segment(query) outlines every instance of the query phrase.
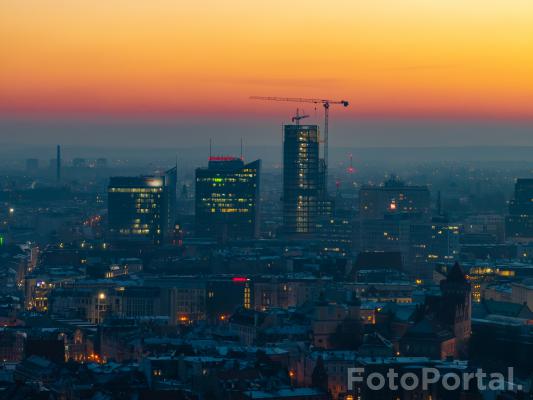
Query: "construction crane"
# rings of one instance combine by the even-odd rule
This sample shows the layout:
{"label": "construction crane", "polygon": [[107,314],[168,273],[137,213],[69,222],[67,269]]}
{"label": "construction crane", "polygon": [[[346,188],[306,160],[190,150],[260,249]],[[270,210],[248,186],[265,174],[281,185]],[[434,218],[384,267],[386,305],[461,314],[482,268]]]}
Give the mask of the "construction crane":
{"label": "construction crane", "polygon": [[306,103],[321,104],[324,108],[324,161],[326,168],[326,178],[327,180],[328,157],[328,145],[329,137],[328,133],[329,117],[329,109],[331,105],[341,105],[345,107],[349,106],[349,102],[345,100],[340,100],[338,101],[325,99],[307,98],[295,98],[275,97],[255,96],[251,96],[250,99],[255,100],[278,101]]}
{"label": "construction crane", "polygon": [[296,114],[296,115],[292,117],[292,122],[296,122],[297,126],[298,125],[300,124],[300,120],[304,119],[309,117],[309,115],[304,115],[306,114],[301,115],[299,112],[299,110],[297,107]]}

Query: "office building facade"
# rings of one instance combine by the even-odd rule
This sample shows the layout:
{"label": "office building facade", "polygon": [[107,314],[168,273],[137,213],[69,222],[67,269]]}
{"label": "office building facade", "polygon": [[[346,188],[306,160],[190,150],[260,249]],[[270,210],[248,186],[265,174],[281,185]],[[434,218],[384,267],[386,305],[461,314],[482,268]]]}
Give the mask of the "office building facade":
{"label": "office building facade", "polygon": [[431,201],[429,189],[425,186],[409,186],[393,177],[379,186],[373,186],[367,185],[362,187],[359,192],[359,216],[356,222],[356,229],[354,249],[359,252],[374,251],[384,251],[401,252],[403,261],[407,263],[410,252],[411,225],[423,224],[431,222]]}
{"label": "office building facade", "polygon": [[409,262],[411,270],[409,272],[416,277],[424,280],[432,277],[433,271],[438,263],[447,263],[459,260],[460,248],[460,235],[461,225],[444,221],[433,221],[429,223],[416,223],[410,226],[410,247]]}
{"label": "office building facade", "polygon": [[429,189],[425,186],[412,186],[406,185],[401,181],[393,178],[383,183],[383,186],[363,186],[360,191],[359,196],[359,210],[361,219],[383,219],[386,215],[397,214],[402,214],[407,215],[412,219],[430,220],[431,214],[431,202]]}
{"label": "office building facade", "polygon": [[207,168],[200,168],[196,169],[195,206],[195,223],[197,236],[213,237],[221,240],[234,239],[256,238],[259,236],[260,176],[261,160],[245,164],[242,159],[231,157],[210,157]]}
{"label": "office building facade", "polygon": [[518,179],[515,185],[515,191],[514,196],[509,205],[509,214],[506,218],[505,225],[506,239],[518,241],[525,240],[529,240],[533,239],[533,179]]}
{"label": "office building facade", "polygon": [[167,176],[141,176],[139,177],[111,177],[108,188],[108,230],[111,241],[116,242],[125,242],[149,244],[160,244],[164,243],[171,229],[172,202],[170,197],[176,193],[169,184]]}

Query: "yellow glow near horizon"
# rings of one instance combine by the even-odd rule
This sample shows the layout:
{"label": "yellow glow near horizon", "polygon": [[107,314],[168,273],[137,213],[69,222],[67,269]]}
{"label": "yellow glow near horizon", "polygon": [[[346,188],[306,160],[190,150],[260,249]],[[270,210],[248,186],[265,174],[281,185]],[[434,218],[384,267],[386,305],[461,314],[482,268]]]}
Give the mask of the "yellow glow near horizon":
{"label": "yellow glow near horizon", "polygon": [[501,118],[533,118],[533,3],[529,0],[445,0],[299,1],[214,1],[190,2],[163,0],[146,1],[120,0],[99,3],[94,1],[23,0],[3,2],[0,8],[0,114],[7,115],[19,113],[171,114],[257,114],[275,112],[281,105],[249,102],[248,95],[347,98],[352,106],[346,111],[354,115],[405,116],[481,116]]}

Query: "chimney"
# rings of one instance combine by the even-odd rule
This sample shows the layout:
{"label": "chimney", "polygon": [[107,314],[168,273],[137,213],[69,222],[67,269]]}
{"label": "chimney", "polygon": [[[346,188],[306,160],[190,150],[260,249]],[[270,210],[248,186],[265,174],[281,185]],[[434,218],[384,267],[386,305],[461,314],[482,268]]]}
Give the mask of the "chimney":
{"label": "chimney", "polygon": [[60,182],[61,178],[61,146],[59,145],[57,145],[56,154],[56,176],[57,182]]}

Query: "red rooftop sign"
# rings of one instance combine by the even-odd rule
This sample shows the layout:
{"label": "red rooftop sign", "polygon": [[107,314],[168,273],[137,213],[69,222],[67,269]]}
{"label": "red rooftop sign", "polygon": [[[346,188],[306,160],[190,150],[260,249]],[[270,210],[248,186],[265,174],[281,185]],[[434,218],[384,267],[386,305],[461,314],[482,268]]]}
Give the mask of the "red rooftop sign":
{"label": "red rooftop sign", "polygon": [[209,161],[233,161],[238,159],[236,157],[226,156],[210,156],[209,159]]}

